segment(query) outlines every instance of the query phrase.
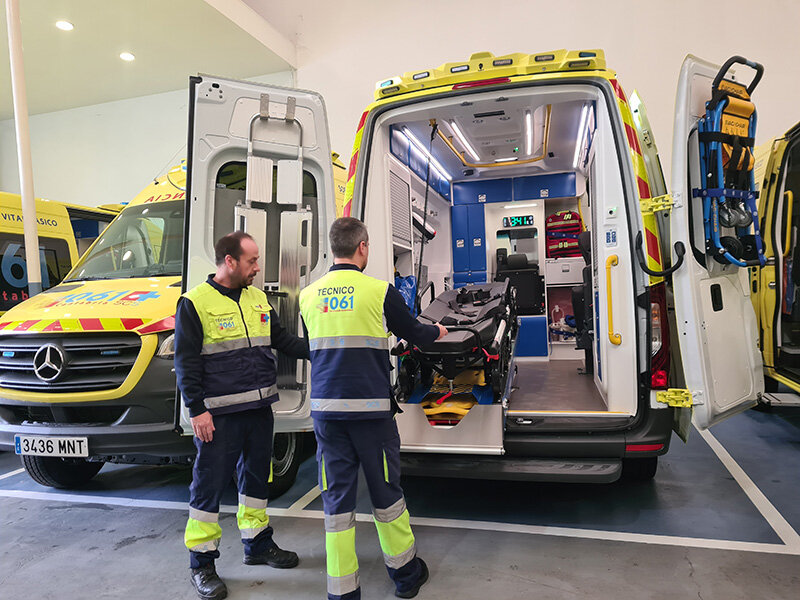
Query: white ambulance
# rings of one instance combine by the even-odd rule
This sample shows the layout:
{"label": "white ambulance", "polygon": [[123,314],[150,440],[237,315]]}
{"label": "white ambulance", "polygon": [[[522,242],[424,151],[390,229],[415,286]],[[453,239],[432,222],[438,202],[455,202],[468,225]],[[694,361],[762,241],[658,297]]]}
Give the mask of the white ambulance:
{"label": "white ambulance", "polygon": [[[598,482],[613,482],[623,474],[648,479],[656,473],[657,457],[668,451],[673,427],[686,437],[690,420],[703,429],[753,405],[763,391],[762,365],[746,269],[709,260],[702,236],[703,209],[691,191],[699,185],[697,126],[719,67],[691,56],[683,64],[677,91],[671,195],[667,191],[644,107],[637,95],[627,96],[600,50],[562,51],[495,56],[488,52],[382,81],[359,123],[348,175],[344,214],[363,219],[371,234],[368,274],[382,279],[416,276],[423,317],[429,301],[507,280],[511,292],[494,322],[496,347],[476,344],[447,359],[474,368],[467,378],[445,377],[434,367],[413,363],[426,349],[396,346],[396,393],[403,411],[398,416],[405,472],[463,477]],[[230,228],[230,215],[264,247],[263,282],[285,325],[299,333],[298,292],[332,265],[326,231],[336,215],[327,121],[323,99],[316,93],[203,76],[191,79],[185,289],[202,281],[213,268],[213,241]],[[309,426],[308,373],[304,362],[281,358],[277,418],[299,429]],[[246,168],[247,190],[232,191],[217,183],[230,167]],[[453,409],[442,417],[445,396]]]}

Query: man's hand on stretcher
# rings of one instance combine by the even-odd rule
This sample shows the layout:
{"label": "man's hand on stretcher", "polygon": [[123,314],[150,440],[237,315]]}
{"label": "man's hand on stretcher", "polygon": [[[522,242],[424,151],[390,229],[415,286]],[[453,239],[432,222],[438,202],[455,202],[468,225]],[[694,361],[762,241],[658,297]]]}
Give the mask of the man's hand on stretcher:
{"label": "man's hand on stretcher", "polygon": [[438,327],[439,331],[439,336],[438,336],[436,341],[440,340],[441,339],[446,336],[448,332],[446,328],[442,325],[439,323],[434,324]]}

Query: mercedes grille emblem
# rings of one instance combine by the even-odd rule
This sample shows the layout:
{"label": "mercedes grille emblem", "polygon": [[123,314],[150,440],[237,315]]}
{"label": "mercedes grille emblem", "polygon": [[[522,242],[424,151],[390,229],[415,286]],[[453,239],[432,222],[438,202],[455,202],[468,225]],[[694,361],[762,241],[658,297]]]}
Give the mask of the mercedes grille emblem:
{"label": "mercedes grille emblem", "polygon": [[63,352],[60,347],[54,344],[45,344],[38,349],[33,359],[34,372],[39,379],[45,382],[53,382],[60,377],[64,369],[65,363]]}

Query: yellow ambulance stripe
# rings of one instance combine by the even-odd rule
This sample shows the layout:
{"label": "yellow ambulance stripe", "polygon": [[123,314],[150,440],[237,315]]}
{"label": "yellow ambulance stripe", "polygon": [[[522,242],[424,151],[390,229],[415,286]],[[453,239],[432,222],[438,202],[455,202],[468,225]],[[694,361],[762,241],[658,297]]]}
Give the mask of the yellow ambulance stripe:
{"label": "yellow ambulance stripe", "polygon": [[[652,212],[642,210],[640,205],[644,229],[643,250],[648,267],[652,270],[659,271],[663,269],[663,262],[660,255],[660,251],[657,252],[659,236],[656,218]],[[626,140],[629,150],[635,177],[646,184],[648,189],[652,189],[638,139],[636,145],[632,144],[626,134]],[[618,83],[615,81],[611,83],[615,88],[617,101],[624,125],[634,136],[638,136],[630,108]],[[637,191],[640,201],[651,198],[651,194],[644,196],[642,186],[637,185]],[[660,277],[649,276],[650,286],[664,280]],[[648,238],[656,241],[655,248],[648,249]]]}

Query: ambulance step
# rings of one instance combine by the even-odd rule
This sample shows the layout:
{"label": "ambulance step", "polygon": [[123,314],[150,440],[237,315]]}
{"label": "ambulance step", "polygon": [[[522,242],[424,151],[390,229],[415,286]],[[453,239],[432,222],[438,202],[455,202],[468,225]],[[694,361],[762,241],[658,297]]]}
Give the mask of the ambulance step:
{"label": "ambulance step", "polygon": [[401,453],[402,471],[404,475],[415,475],[472,479],[556,482],[609,483],[618,480],[622,471],[621,459],[532,459],[488,456],[472,456],[439,454],[435,456],[429,454]]}

